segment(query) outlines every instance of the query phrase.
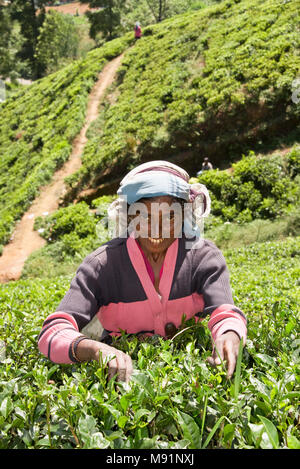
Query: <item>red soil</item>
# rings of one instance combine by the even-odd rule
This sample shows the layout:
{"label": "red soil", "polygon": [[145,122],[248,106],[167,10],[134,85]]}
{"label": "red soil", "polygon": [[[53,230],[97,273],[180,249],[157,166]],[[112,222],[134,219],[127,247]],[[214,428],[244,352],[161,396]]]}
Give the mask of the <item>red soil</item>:
{"label": "red soil", "polygon": [[62,13],[67,14],[75,15],[78,10],[78,15],[83,15],[86,11],[90,10],[92,11],[96,9],[90,9],[88,5],[89,4],[82,4],[78,2],[74,2],[69,4],[57,6],[45,7],[45,8],[47,12],[51,10],[56,10]]}

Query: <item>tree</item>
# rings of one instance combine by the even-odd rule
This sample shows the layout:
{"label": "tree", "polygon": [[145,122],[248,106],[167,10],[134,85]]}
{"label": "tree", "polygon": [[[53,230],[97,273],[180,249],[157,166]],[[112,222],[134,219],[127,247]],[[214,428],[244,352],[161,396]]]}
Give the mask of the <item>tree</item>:
{"label": "tree", "polygon": [[40,29],[40,33],[37,42],[35,57],[39,66],[40,71],[44,74],[48,74],[57,70],[61,61],[70,58],[76,59],[78,50],[79,39],[73,17],[69,15],[64,15],[56,11],[51,11],[47,13],[45,21]]}
{"label": "tree", "polygon": [[159,22],[166,18],[166,14],[167,4],[167,0],[146,0],[146,2],[155,19],[156,22]]}
{"label": "tree", "polygon": [[31,78],[39,78],[42,76],[42,72],[36,59],[35,55],[39,33],[45,18],[45,9],[44,7],[48,0],[10,0],[10,14],[12,19],[18,21],[21,27],[21,33],[24,38],[22,49],[19,51],[18,56],[22,61],[28,61],[31,71]]}
{"label": "tree", "polygon": [[141,0],[126,0],[126,8],[127,6],[126,15],[122,14],[121,25],[124,32],[131,30],[136,22],[138,20],[143,28],[153,23],[162,21],[175,15],[183,13],[189,10],[193,10],[202,8],[209,2],[213,2],[217,0]]}
{"label": "tree", "polygon": [[87,11],[86,14],[89,20],[90,24],[90,37],[95,40],[98,33],[101,32],[105,40],[110,40],[120,35],[121,21],[121,17],[122,13],[126,11],[126,0],[80,0],[80,3],[88,3],[90,8],[98,10],[96,11]]}
{"label": "tree", "polygon": [[12,67],[13,57],[11,51],[11,35],[12,25],[7,8],[3,8],[2,9],[0,5],[0,58],[1,56],[0,65],[0,76],[7,77]]}
{"label": "tree", "polygon": [[0,77],[5,78],[10,77],[12,80],[18,76],[20,69],[22,65],[16,56],[21,47],[22,39],[19,33],[18,29],[14,23],[11,18],[10,13],[9,5],[4,3],[0,1]]}

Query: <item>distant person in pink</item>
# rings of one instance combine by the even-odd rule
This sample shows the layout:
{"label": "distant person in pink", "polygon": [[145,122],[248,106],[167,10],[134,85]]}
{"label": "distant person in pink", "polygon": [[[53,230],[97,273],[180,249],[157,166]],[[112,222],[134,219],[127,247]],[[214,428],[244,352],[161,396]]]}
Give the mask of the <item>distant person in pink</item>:
{"label": "distant person in pink", "polygon": [[135,39],[140,39],[142,35],[142,32],[141,27],[139,22],[138,21],[135,25],[134,30],[135,35]]}

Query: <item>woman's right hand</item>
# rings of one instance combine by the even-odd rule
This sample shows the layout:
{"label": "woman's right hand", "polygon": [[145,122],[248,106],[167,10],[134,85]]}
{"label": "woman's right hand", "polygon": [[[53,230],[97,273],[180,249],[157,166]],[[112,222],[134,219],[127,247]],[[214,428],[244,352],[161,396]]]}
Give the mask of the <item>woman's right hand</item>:
{"label": "woman's right hand", "polygon": [[77,347],[76,355],[80,361],[93,360],[99,361],[101,353],[102,361],[106,358],[113,357],[107,364],[108,368],[108,379],[110,379],[117,374],[117,380],[122,381],[129,382],[131,376],[133,371],[132,362],[131,357],[125,353],[119,350],[104,343],[93,340],[88,339],[80,341]]}

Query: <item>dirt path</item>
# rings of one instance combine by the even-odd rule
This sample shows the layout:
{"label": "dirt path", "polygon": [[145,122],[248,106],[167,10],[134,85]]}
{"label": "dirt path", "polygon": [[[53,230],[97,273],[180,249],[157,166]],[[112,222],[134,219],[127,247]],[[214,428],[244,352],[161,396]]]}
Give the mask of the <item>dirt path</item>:
{"label": "dirt path", "polygon": [[96,11],[99,9],[95,8],[90,8],[89,5],[85,5],[80,3],[81,2],[73,2],[73,3],[57,6],[55,6],[45,7],[46,12],[53,10],[59,11],[61,13],[74,15],[78,13],[79,15],[83,15],[86,11],[90,10],[91,11]]}
{"label": "dirt path", "polygon": [[107,64],[102,71],[89,96],[85,123],[79,134],[74,140],[72,146],[72,151],[69,159],[62,168],[55,173],[50,184],[41,188],[40,194],[31,205],[30,209],[26,212],[18,223],[12,237],[11,242],[4,247],[2,256],[0,258],[0,283],[4,283],[12,280],[16,280],[20,277],[22,269],[26,260],[31,253],[45,245],[46,241],[33,229],[35,218],[55,211],[59,206],[59,200],[63,195],[65,191],[64,179],[79,169],[81,165],[81,156],[87,141],[86,132],[91,122],[97,118],[99,103],[103,97],[105,91],[112,83],[123,56],[123,54]]}

